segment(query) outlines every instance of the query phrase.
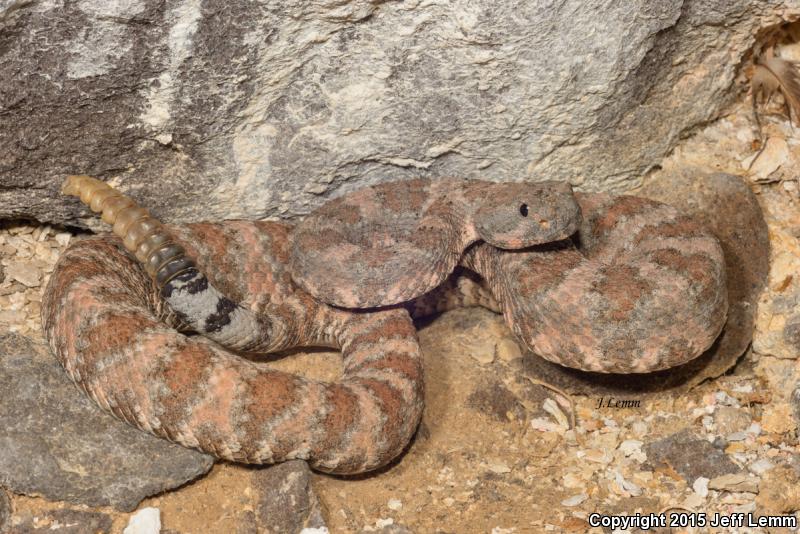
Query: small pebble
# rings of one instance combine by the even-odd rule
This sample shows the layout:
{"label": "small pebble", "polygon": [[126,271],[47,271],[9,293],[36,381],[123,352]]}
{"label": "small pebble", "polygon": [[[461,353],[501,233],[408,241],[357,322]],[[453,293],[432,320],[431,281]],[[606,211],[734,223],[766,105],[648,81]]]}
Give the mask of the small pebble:
{"label": "small pebble", "polygon": [[708,487],[709,479],[705,477],[698,477],[694,482],[692,486],[694,492],[702,497],[706,497],[708,494]]}
{"label": "small pebble", "polygon": [[62,247],[66,247],[69,243],[73,235],[67,232],[66,232],[56,233],[55,238],[56,242]]}
{"label": "small pebble", "polygon": [[583,493],[572,496],[560,502],[562,506],[570,507],[579,505],[588,499],[588,494]]}
{"label": "small pebble", "polygon": [[708,488],[717,490],[721,490],[737,492],[758,493],[758,481],[742,473],[724,475],[711,479],[708,483]]}
{"label": "small pebble", "polygon": [[705,498],[693,492],[685,499],[681,506],[682,507],[690,510],[698,508],[704,505]]}
{"label": "small pebble", "polygon": [[132,515],[127,526],[123,531],[123,534],[159,534],[161,528],[160,515],[159,509],[151,507],[147,507],[140,510]]}
{"label": "small pebble", "polygon": [[563,428],[562,426],[549,420],[542,418],[532,418],[531,421],[531,427],[535,430],[543,432],[562,432]]}
{"label": "small pebble", "polygon": [[624,440],[619,446],[619,450],[627,457],[631,457],[636,460],[642,462],[646,460],[646,456],[641,448],[644,442],[637,440],[628,440]]}
{"label": "small pebble", "polygon": [[402,507],[402,503],[400,500],[396,499],[390,499],[387,504],[388,508],[394,511],[399,511]]}
{"label": "small pebble", "polygon": [[553,416],[561,427],[565,430],[569,429],[570,425],[569,421],[566,416],[561,410],[553,399],[547,398],[543,403],[543,410]]}
{"label": "small pebble", "polygon": [[766,458],[762,458],[754,462],[747,467],[753,473],[760,476],[767,472],[775,467],[775,464]]}
{"label": "small pebble", "polygon": [[583,457],[589,461],[603,464],[607,464],[611,462],[613,458],[607,451],[596,449],[589,449],[587,450],[578,452],[584,452]]}
{"label": "small pebble", "polygon": [[507,338],[503,338],[496,344],[496,351],[497,357],[501,360],[509,362],[522,357],[522,354],[518,344],[511,339]]}
{"label": "small pebble", "polygon": [[716,436],[711,443],[713,447],[717,449],[724,450],[726,449],[728,443],[726,439],[720,436]]}
{"label": "small pebble", "polygon": [[564,487],[571,488],[579,488],[584,486],[584,482],[573,473],[568,473],[562,477]]}
{"label": "small pebble", "polygon": [[497,460],[490,463],[488,465],[489,470],[496,474],[503,474],[510,473],[511,469],[505,462]]}
{"label": "small pebble", "polygon": [[631,425],[631,429],[634,435],[640,437],[647,435],[649,429],[647,424],[643,421],[636,421]]}
{"label": "small pebble", "polygon": [[743,431],[739,431],[741,432],[736,432],[729,434],[725,439],[729,442],[734,442],[743,441],[747,439],[747,434]]}
{"label": "small pebble", "polygon": [[742,164],[745,169],[756,179],[763,180],[776,171],[783,165],[789,157],[790,152],[786,140],[780,137],[774,136],[768,138],[763,149],[760,153],[756,153],[753,158],[747,158]]}
{"label": "small pebble", "polygon": [[615,481],[618,487],[625,492],[632,496],[640,496],[642,493],[642,489],[636,484],[625,479],[618,470],[615,474]]}
{"label": "small pebble", "polygon": [[719,391],[714,394],[716,404],[727,406],[731,406],[738,407],[740,402],[736,399],[730,396],[724,391]]}
{"label": "small pebble", "polygon": [[28,287],[38,287],[40,284],[40,277],[39,270],[29,262],[14,262],[5,267],[5,272],[6,276],[11,279],[19,282]]}

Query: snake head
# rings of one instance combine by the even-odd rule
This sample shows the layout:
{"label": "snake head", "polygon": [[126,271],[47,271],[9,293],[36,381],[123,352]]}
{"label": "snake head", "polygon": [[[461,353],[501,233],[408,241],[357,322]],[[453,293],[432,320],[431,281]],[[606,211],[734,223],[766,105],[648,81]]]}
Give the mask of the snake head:
{"label": "snake head", "polygon": [[473,223],[481,239],[496,247],[504,249],[518,249],[565,239],[576,232],[581,221],[581,210],[575,198],[570,184],[561,182],[548,181],[536,183],[506,183],[488,184],[474,214]]}

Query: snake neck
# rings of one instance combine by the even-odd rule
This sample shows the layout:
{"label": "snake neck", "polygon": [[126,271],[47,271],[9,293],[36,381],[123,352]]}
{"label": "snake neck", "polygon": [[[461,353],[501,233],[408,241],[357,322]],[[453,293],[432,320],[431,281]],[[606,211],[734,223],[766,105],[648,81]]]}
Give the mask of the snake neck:
{"label": "snake neck", "polygon": [[501,250],[485,243],[479,243],[467,250],[461,262],[462,266],[476,272],[485,280],[501,307],[506,323],[520,340],[527,346],[535,350],[531,343],[539,324],[540,319],[554,304],[550,295],[552,290],[560,285],[571,272],[585,262],[585,258],[574,246],[570,240],[561,241],[516,251]]}

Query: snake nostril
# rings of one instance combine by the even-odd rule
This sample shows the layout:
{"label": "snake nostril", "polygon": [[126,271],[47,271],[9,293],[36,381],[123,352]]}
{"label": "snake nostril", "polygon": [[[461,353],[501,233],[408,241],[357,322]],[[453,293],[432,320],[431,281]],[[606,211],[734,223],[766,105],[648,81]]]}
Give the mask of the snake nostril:
{"label": "snake nostril", "polygon": [[519,210],[520,214],[524,217],[527,217],[528,215],[528,205],[524,203],[520,205]]}

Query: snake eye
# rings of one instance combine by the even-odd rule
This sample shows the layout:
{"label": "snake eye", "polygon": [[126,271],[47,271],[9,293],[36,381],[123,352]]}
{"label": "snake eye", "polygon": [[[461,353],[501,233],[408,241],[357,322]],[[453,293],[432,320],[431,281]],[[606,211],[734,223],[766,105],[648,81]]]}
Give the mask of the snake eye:
{"label": "snake eye", "polygon": [[527,204],[524,203],[520,205],[519,210],[520,214],[524,217],[527,217],[528,215],[528,208]]}

